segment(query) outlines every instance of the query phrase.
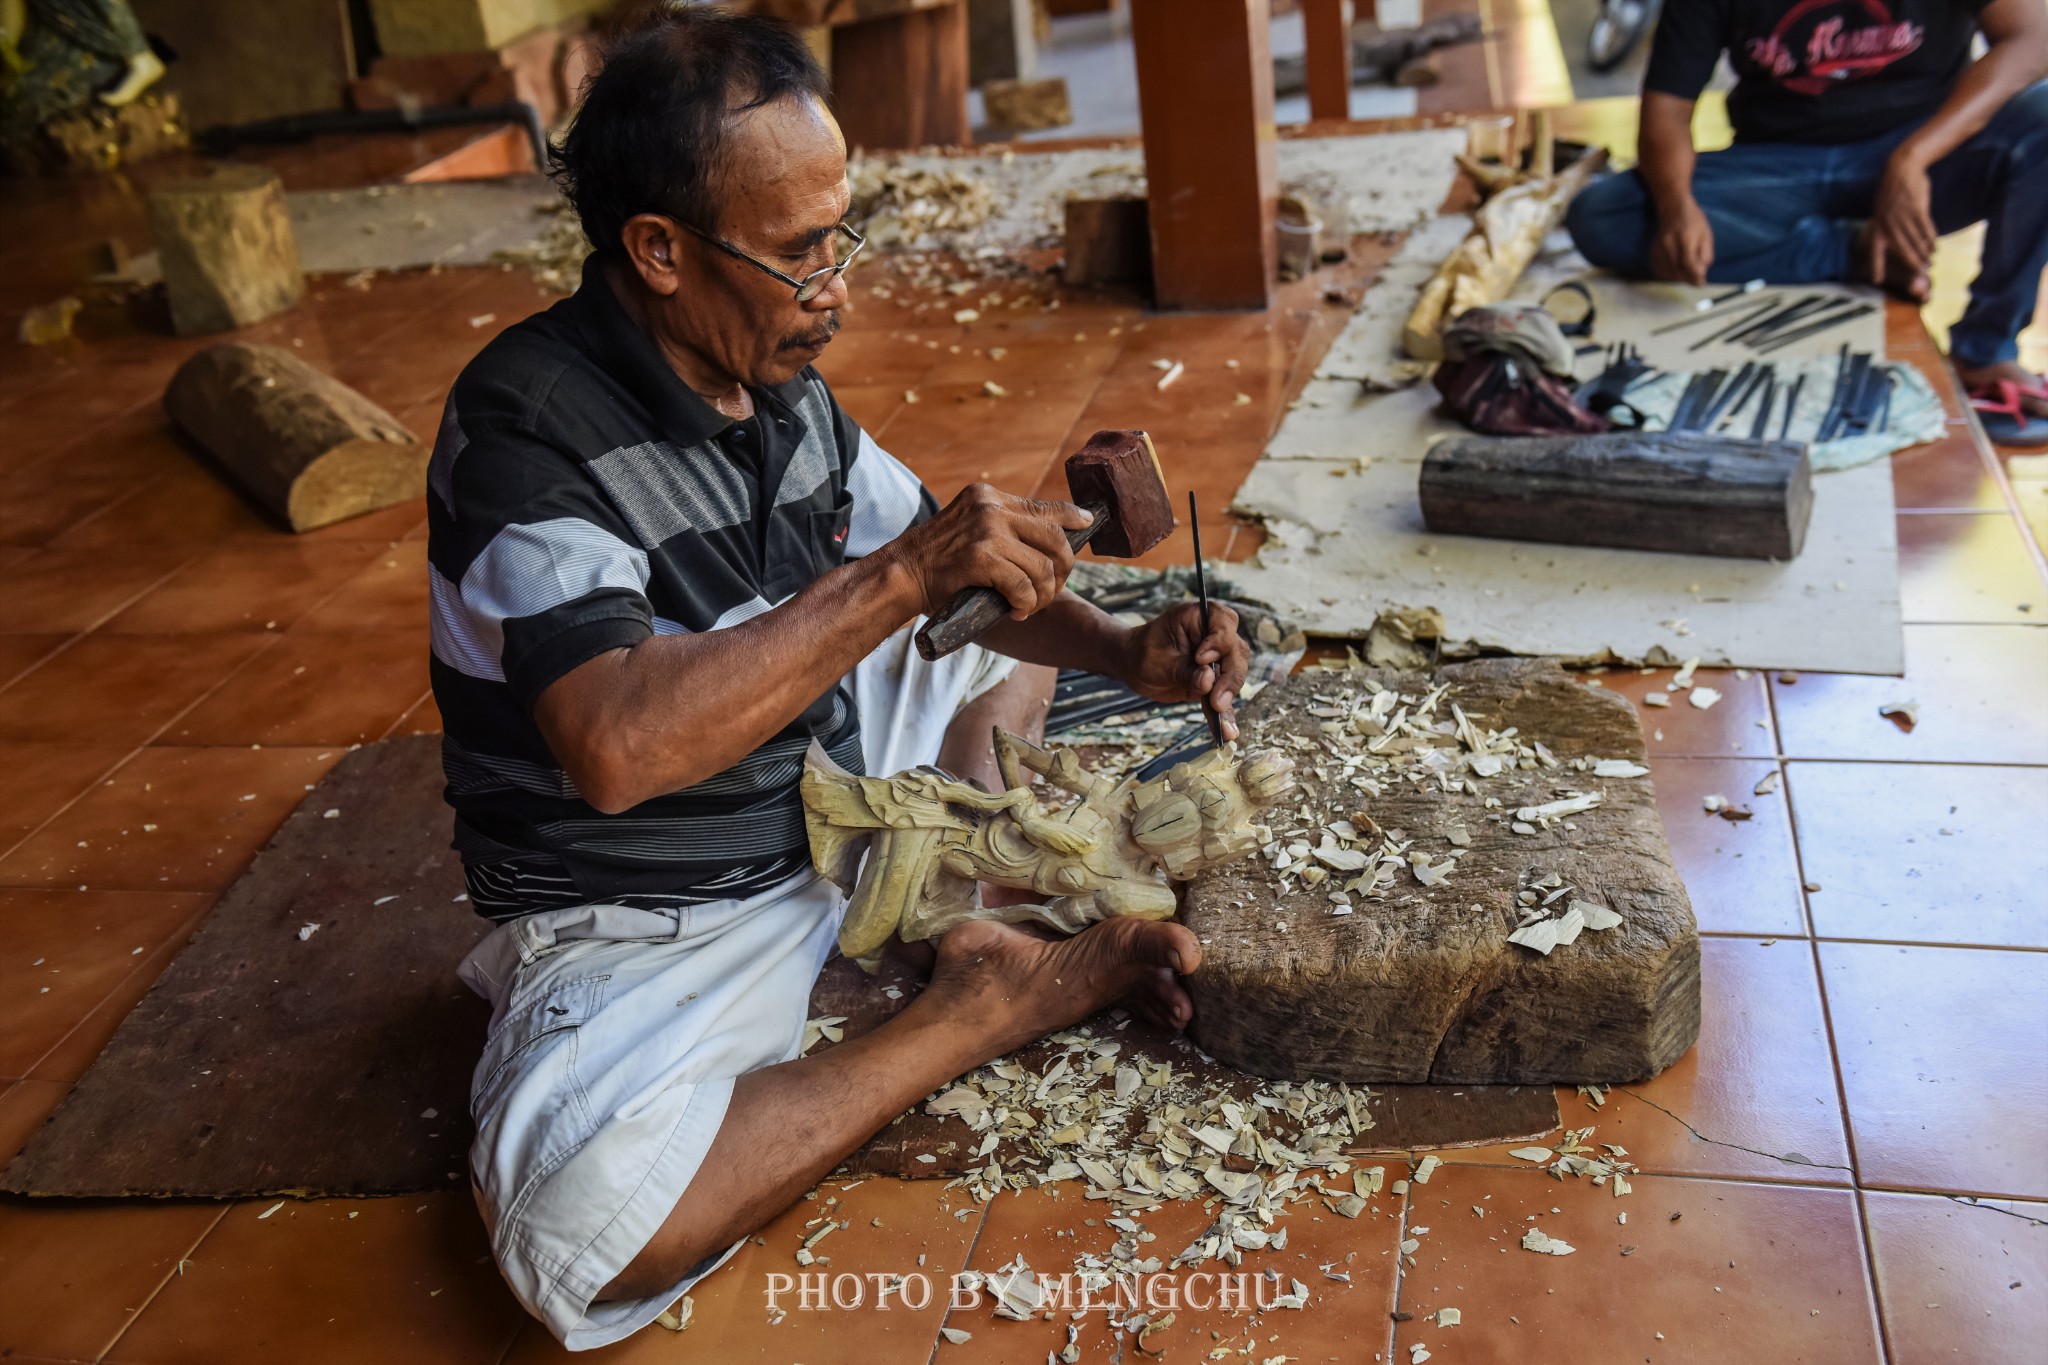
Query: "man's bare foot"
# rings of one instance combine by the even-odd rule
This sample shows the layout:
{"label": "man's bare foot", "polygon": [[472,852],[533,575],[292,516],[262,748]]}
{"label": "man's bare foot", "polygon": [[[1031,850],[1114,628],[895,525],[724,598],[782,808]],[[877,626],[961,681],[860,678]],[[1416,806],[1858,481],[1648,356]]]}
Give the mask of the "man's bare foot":
{"label": "man's bare foot", "polygon": [[1873,271],[1871,262],[1870,242],[1872,226],[1867,222],[1857,233],[1851,252],[1850,264],[1853,277],[1863,282],[1873,283],[1897,297],[1916,303],[1925,303],[1931,287],[1926,272],[1901,255],[1895,246],[1888,246],[1885,252],[1882,269]]}
{"label": "man's bare foot", "polygon": [[2041,396],[2048,388],[2048,383],[2015,360],[1981,367],[1974,367],[1956,363],[1954,367],[1967,392],[1992,389],[2002,381],[2010,381],[2018,387],[2021,407],[2030,415],[2048,417],[2048,397]]}
{"label": "man's bare foot", "polygon": [[968,921],[949,931],[941,940],[931,982],[920,1001],[965,1012],[991,1028],[993,1055],[1004,1053],[1072,1024],[1127,996],[1142,1013],[1172,1027],[1183,1027],[1192,1017],[1192,1004],[1175,978],[1198,967],[1202,951],[1193,933],[1179,924],[1124,916],[1103,921],[1069,938],[1042,938],[1017,927],[990,921]]}

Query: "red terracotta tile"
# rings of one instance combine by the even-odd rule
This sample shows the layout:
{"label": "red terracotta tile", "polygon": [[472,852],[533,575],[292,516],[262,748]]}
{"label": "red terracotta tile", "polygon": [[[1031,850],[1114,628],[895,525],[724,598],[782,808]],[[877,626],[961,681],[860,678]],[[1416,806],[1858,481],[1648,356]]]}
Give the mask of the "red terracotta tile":
{"label": "red terracotta tile", "polygon": [[[1616,669],[1597,676],[1602,686],[1635,704],[1649,753],[1694,756],[1767,755],[1776,751],[1769,696],[1764,675],[1750,670],[1695,669],[1695,683],[1720,693],[1720,700],[1705,710],[1690,703],[1691,691],[1671,691],[1668,685],[1678,670],[1656,669],[1646,673],[1631,669]],[[1665,706],[1646,705],[1645,696],[1657,695],[1669,703]]]}
{"label": "red terracotta tile", "polygon": [[[1613,1088],[1599,1107],[1570,1087],[1557,1088],[1563,1127],[1595,1129],[1589,1141],[1623,1145],[1629,1160],[1651,1174],[1683,1174],[1819,1185],[1850,1184],[1850,1155],[1812,951],[1804,940],[1713,937],[1702,940],[1702,1031],[1696,1047],[1651,1081]],[[1519,1144],[1440,1152],[1446,1163],[1520,1167],[1530,1164],[1509,1155]],[[1564,1182],[1576,1198],[1612,1194],[1573,1178]],[[1622,1197],[1615,1211],[1634,1202]]]}
{"label": "red terracotta tile", "polygon": [[2035,1198],[2048,1195],[2048,1146],[2040,1141],[2041,1116],[2048,1111],[2048,1058],[2040,1044],[2048,1034],[2048,953],[1825,942],[1819,948],[1834,1041],[1846,1098],[1859,1178],[1862,1186]]}
{"label": "red terracotta tile", "polygon": [[[851,324],[826,349],[816,366],[834,389],[879,386],[897,390],[916,388],[948,345],[957,340],[958,329],[949,325],[932,332],[894,326],[896,320],[877,317],[873,325]],[[937,347],[926,346],[925,342],[939,339]]]}
{"label": "red terracotta tile", "polygon": [[[1901,678],[1807,673],[1788,685],[1773,675],[1771,688],[1785,755],[1795,757],[1873,759],[1925,762],[2048,763],[2048,712],[2025,703],[2025,680],[2048,677],[2048,627],[1918,625],[1905,627],[1906,674]],[[1879,713],[1880,706],[1903,701],[1919,702],[1918,720],[1909,732]]]}
{"label": "red terracotta tile", "polygon": [[[1772,759],[1726,760],[1669,758],[1653,753],[1650,765],[1664,831],[1702,932],[1803,937],[1806,929],[1792,827],[1780,777],[1778,790],[1758,797],[1753,789],[1779,767]],[[1719,794],[1753,813],[1748,821],[1732,822],[1705,811],[1705,797]]]}
{"label": "red terracotta tile", "polygon": [[73,637],[68,633],[0,634],[0,689],[38,664]]}
{"label": "red terracotta tile", "polygon": [[0,964],[0,1076],[23,1077],[138,965],[140,958],[165,944],[209,904],[205,896],[157,892],[92,892],[0,889],[0,936],[9,945]]}
{"label": "red terracotta tile", "polygon": [[187,945],[211,908],[211,897],[203,897],[203,908],[179,930],[150,952],[134,959],[135,967],[35,1064],[28,1079],[59,1083],[67,1089],[93,1064],[129,1013],[136,1007],[181,950]]}
{"label": "red terracotta tile", "polygon": [[151,1365],[214,1365],[225,1360],[291,1360],[309,1365],[369,1362],[491,1365],[502,1355],[523,1316],[496,1275],[480,1220],[467,1193],[439,1193],[379,1200],[289,1201],[265,1218],[270,1200],[232,1205],[105,1359]]}
{"label": "red terracotta tile", "polygon": [[0,1337],[14,1352],[93,1361],[129,1326],[222,1214],[219,1206],[201,1203],[32,1201],[10,1197],[0,1201]]}
{"label": "red terracotta tile", "polygon": [[429,644],[425,628],[332,634],[292,631],[172,726],[165,736],[173,742],[201,744],[349,744],[376,740],[426,692]]}
{"label": "red terracotta tile", "polygon": [[135,491],[133,481],[116,474],[87,471],[82,472],[47,467],[15,476],[8,497],[0,505],[0,545],[35,547],[41,545]]}
{"label": "red terracotta tile", "polygon": [[443,719],[433,696],[429,693],[418,701],[415,706],[396,722],[386,734],[386,738],[417,734],[438,734],[444,731]]}
{"label": "red terracotta tile", "polygon": [[2031,624],[2048,617],[2048,586],[2044,584],[2013,516],[1972,513],[1925,513],[1898,517],[1900,592],[1904,620],[1911,623]]}
{"label": "red terracotta tile", "polygon": [[66,1083],[42,1080],[26,1079],[6,1084],[0,1091],[0,1164],[7,1162],[23,1148],[33,1134],[68,1094],[71,1087]]}
{"label": "red terracotta tile", "polygon": [[309,544],[291,540],[268,540],[251,543],[233,543],[201,555],[106,623],[104,630],[120,634],[274,630],[286,628],[336,590],[368,561],[375,548],[358,542]]}
{"label": "red terracotta tile", "polygon": [[121,481],[126,489],[134,489],[165,473],[191,464],[191,455],[158,405],[148,405],[96,422],[82,430],[74,428],[68,441],[55,447],[20,476],[27,479],[95,478]]}
{"label": "red terracotta tile", "polygon": [[903,407],[889,425],[889,452],[917,473],[943,505],[968,483],[985,480],[1013,492],[1028,493],[1064,451],[1061,444],[1082,402],[1078,397],[1023,390],[998,399],[984,395],[979,385],[924,386],[919,403]]}
{"label": "red terracotta tile", "polygon": [[1713,938],[1702,940],[1702,1031],[1698,1045],[1654,1080],[1617,1089],[1597,1110],[1580,1096],[1559,1097],[1566,1127],[1596,1126],[1596,1141],[1622,1143],[1634,1163],[1651,1173],[1712,1175],[1809,1184],[1848,1184],[1850,1156],[1812,952],[1802,939]]}
{"label": "red terracotta tile", "polygon": [[188,459],[184,466],[171,468],[100,513],[78,523],[49,543],[58,548],[121,552],[133,545],[160,545],[200,550],[234,537],[282,535],[280,527],[216,474]]}
{"label": "red terracotta tile", "polygon": [[72,745],[23,743],[0,745],[0,772],[8,773],[8,781],[0,786],[0,853],[7,851],[70,801],[89,789],[134,751],[127,745]]}
{"label": "red terracotta tile", "polygon": [[905,404],[904,389],[884,384],[833,386],[834,398],[860,428],[879,442],[884,441],[887,425]]}
{"label": "red terracotta tile", "polygon": [[1804,877],[1821,888],[1808,898],[1815,934],[1825,937],[2048,948],[2048,915],[2042,889],[2048,885],[2048,844],[2040,836],[2048,809],[2048,768],[1803,762],[1787,765]]}
{"label": "red terracotta tile", "polygon": [[114,557],[95,550],[42,549],[8,569],[0,596],[0,631],[73,633],[89,629],[139,597],[190,559],[193,553],[180,547],[136,546]]}
{"label": "red terracotta tile", "polygon": [[[1343,1220],[1311,1196],[1274,1224],[1287,1230],[1287,1248],[1247,1252],[1239,1267],[1214,1261],[1175,1270],[1171,1261],[1212,1226],[1216,1214],[1198,1202],[1169,1202],[1135,1220],[1157,1239],[1141,1248],[1167,1265],[1140,1280],[1140,1307],[1149,1304],[1155,1317],[1171,1311],[1176,1319],[1146,1342],[1169,1359],[1199,1359],[1224,1341],[1235,1350],[1256,1339],[1263,1355],[1278,1353],[1300,1359],[1322,1359],[1334,1344],[1385,1331],[1396,1273],[1401,1199],[1383,1194],[1357,1220]],[[1114,1209],[1086,1199],[1078,1182],[999,1195],[975,1244],[972,1268],[986,1274],[1011,1265],[1019,1257],[1079,1309],[1082,1289],[1074,1266],[1079,1255],[1106,1255],[1122,1234],[1104,1224]],[[1100,1294],[1078,1319],[1066,1310],[1024,1323],[995,1317],[991,1297],[986,1295],[948,1314],[946,1327],[973,1333],[967,1344],[940,1344],[934,1362],[998,1362],[1036,1365],[1066,1345],[1069,1322],[1079,1327],[1082,1359],[1138,1358],[1130,1334],[1111,1327],[1115,1302]],[[1308,1303],[1302,1310],[1243,1311],[1289,1291],[1296,1278],[1311,1289]],[[1325,1276],[1324,1265],[1351,1277],[1349,1284]],[[1262,1278],[1269,1269],[1281,1277],[1278,1282]]]}
{"label": "red terracotta tile", "polygon": [[141,743],[215,686],[270,641],[255,634],[116,636],[95,634],[77,642],[0,693],[0,742]]}
{"label": "red terracotta tile", "polygon": [[2048,1301],[2041,1289],[2048,1281],[2048,1205],[1999,1202],[1976,1206],[1936,1197],[1874,1193],[1864,1195],[1864,1209],[1890,1357],[1894,1365],[1927,1365],[1958,1360],[2004,1365],[2037,1360],[2048,1334]]}
{"label": "red terracotta tile", "polygon": [[[1416,1316],[1396,1326],[1394,1360],[1405,1361],[1416,1343],[1440,1359],[1475,1365],[1524,1365],[1531,1361],[1680,1361],[1702,1365],[1798,1360],[1813,1365],[1864,1365],[1883,1358],[1854,1193],[1849,1191],[1651,1176],[1640,1178],[1632,1196],[1616,1201],[1605,1190],[1561,1185],[1538,1171],[1450,1167],[1427,1187],[1432,1195],[1449,1174],[1440,1215],[1410,1219],[1430,1227],[1401,1285],[1400,1310]],[[1541,1255],[1522,1249],[1518,1241],[1532,1227],[1575,1248],[1570,1256]],[[1434,1325],[1436,1312],[1458,1307],[1463,1322],[1447,1328]]]}
{"label": "red terracotta tile", "polygon": [[428,566],[424,539],[396,543],[376,554],[297,625],[296,632],[351,632],[424,628],[428,619]]}
{"label": "red terracotta tile", "polygon": [[342,745],[328,748],[148,748],[104,780],[0,860],[0,884],[104,889],[218,891],[231,882],[341,754]]}
{"label": "red terracotta tile", "polygon": [[1986,458],[1970,428],[1951,426],[1940,440],[1902,450],[1891,458],[1895,504],[1901,511],[1942,510],[2006,511],[2005,498],[1991,471],[1991,462]]}
{"label": "red terracotta tile", "polygon": [[[827,1181],[816,1200],[800,1201],[691,1291],[692,1323],[680,1337],[655,1325],[617,1345],[586,1354],[565,1352],[538,1324],[527,1325],[504,1365],[533,1365],[545,1361],[716,1361],[720,1362],[859,1361],[864,1365],[921,1365],[929,1359],[950,1296],[953,1273],[964,1268],[982,1220],[982,1209],[937,1181],[868,1180],[863,1182]],[[810,1221],[821,1216],[827,1197],[841,1200],[829,1211],[849,1224],[817,1248],[830,1262],[804,1271],[792,1259]],[[806,1308],[795,1275],[827,1275],[824,1308]],[[879,1308],[876,1282],[869,1276],[902,1275],[910,1283]],[[840,1303],[852,1303],[856,1283],[862,1296],[858,1307],[836,1307],[828,1295],[834,1282],[842,1288]],[[786,1312],[779,1322],[770,1322],[770,1302]],[[951,1214],[967,1209],[965,1220]]]}

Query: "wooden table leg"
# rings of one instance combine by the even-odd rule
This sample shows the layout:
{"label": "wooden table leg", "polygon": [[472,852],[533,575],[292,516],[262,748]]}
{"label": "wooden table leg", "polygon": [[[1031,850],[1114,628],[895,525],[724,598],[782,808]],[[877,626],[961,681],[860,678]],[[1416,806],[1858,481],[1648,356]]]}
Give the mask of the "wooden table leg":
{"label": "wooden table leg", "polygon": [[1269,0],[1130,0],[1149,200],[1156,304],[1165,309],[1263,309],[1271,302],[1274,281],[1277,163]]}
{"label": "wooden table leg", "polygon": [[934,145],[963,146],[971,142],[967,105],[969,50],[966,5],[960,0],[944,5],[845,24],[832,29],[833,106],[849,148],[888,150]]}
{"label": "wooden table leg", "polygon": [[1310,117],[1316,120],[1349,118],[1352,75],[1350,53],[1351,0],[1302,0],[1306,45],[1306,71]]}

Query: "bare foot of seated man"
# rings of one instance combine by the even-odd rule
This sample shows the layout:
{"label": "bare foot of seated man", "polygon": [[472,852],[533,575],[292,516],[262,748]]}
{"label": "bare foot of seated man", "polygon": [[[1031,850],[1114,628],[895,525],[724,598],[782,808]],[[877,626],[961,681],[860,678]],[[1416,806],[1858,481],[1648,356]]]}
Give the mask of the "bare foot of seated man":
{"label": "bare foot of seated man", "polygon": [[1185,1025],[1193,1008],[1174,976],[1195,969],[1202,953],[1193,933],[1176,923],[1119,918],[1097,924],[1070,939],[1049,939],[989,920],[964,923],[941,939],[930,986],[884,1027],[825,1052],[741,1076],[703,1168],[717,1178],[692,1182],[647,1248],[599,1295],[600,1299],[634,1299],[662,1293],[698,1265],[777,1216],[882,1126],[953,1077],[1123,999],[1150,1016]]}

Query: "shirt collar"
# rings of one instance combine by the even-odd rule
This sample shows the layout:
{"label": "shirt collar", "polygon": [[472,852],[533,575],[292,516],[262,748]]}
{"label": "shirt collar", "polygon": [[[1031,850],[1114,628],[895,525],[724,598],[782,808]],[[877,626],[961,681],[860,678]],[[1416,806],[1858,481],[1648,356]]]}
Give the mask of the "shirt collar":
{"label": "shirt collar", "polygon": [[[567,305],[597,365],[634,395],[676,445],[697,444],[714,438],[734,424],[732,419],[711,405],[679,378],[649,336],[637,325],[614,294],[599,257],[594,254],[585,260],[580,286]],[[760,410],[764,399],[797,426],[800,435],[803,422],[797,406],[804,394],[811,371],[808,367],[787,383],[768,388],[748,387]]]}

